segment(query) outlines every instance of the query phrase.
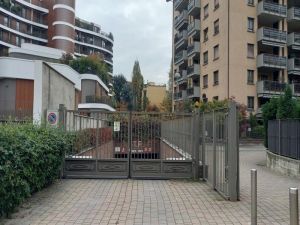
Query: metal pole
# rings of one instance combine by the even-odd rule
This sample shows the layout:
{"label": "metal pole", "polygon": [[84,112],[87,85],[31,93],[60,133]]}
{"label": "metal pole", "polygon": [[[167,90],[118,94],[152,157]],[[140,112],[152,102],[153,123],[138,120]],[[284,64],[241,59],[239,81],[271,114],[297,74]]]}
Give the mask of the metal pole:
{"label": "metal pole", "polygon": [[298,189],[296,188],[290,188],[289,191],[289,198],[290,216],[290,225],[299,225],[299,214],[298,197]]}
{"label": "metal pole", "polygon": [[251,225],[257,225],[257,171],[256,169],[252,169],[251,172]]}

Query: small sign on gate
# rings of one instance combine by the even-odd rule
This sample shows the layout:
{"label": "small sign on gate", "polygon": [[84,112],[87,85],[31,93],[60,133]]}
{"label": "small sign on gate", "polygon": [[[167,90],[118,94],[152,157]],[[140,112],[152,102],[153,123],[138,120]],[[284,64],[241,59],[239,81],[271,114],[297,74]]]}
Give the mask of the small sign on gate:
{"label": "small sign on gate", "polygon": [[57,110],[56,111],[54,110],[51,110],[47,111],[47,122],[50,126],[55,127],[59,126],[58,125],[58,122],[59,114]]}
{"label": "small sign on gate", "polygon": [[114,132],[119,132],[120,130],[120,122],[119,121],[115,121],[114,124]]}

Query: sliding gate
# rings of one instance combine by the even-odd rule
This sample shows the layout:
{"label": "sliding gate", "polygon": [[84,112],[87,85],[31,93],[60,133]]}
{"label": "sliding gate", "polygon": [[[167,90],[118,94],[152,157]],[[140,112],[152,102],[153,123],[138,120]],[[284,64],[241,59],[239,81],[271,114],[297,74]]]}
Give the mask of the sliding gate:
{"label": "sliding gate", "polygon": [[65,131],[72,133],[75,143],[71,151],[66,154],[64,169],[64,177],[69,178],[147,178],[152,179],[187,178],[192,178],[198,175],[199,151],[195,144],[194,137],[197,127],[195,122],[199,120],[195,115],[189,114],[140,113],[122,112],[115,112],[113,113],[101,112],[65,111],[64,115]]}

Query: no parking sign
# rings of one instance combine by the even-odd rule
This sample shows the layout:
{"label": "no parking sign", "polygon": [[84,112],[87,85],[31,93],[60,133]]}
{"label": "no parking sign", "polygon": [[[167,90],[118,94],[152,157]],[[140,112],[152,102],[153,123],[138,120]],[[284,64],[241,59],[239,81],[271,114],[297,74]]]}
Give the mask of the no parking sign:
{"label": "no parking sign", "polygon": [[58,111],[50,110],[52,111],[47,111],[47,122],[50,126],[57,127],[58,125],[58,118],[59,116]]}

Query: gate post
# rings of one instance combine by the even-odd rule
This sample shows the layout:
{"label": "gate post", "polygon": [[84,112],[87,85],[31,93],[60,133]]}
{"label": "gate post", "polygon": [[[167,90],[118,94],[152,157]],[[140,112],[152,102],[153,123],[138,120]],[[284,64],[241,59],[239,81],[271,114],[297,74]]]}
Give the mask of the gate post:
{"label": "gate post", "polygon": [[213,168],[213,183],[212,183],[214,190],[216,187],[216,178],[217,170],[216,172],[217,168],[216,155],[216,119],[215,110],[213,110],[213,166],[212,164]]}
{"label": "gate post", "polygon": [[193,150],[194,157],[193,155],[194,161],[193,163],[194,167],[194,180],[199,180],[199,157],[200,137],[199,138],[200,130],[200,116],[197,114],[195,114],[194,116],[193,114],[192,123],[193,128],[192,133],[192,140],[194,152]]}
{"label": "gate post", "polygon": [[201,126],[202,132],[202,160],[201,159],[202,163],[202,179],[205,180],[206,178],[206,172],[207,174],[206,167],[206,162],[205,164],[206,157],[205,146],[206,130],[205,118],[205,114],[203,111],[202,116],[202,128]]}
{"label": "gate post", "polygon": [[129,122],[128,131],[128,139],[129,143],[128,154],[128,178],[132,178],[131,163],[132,141],[132,113],[131,109],[129,115],[129,119],[128,124]]}
{"label": "gate post", "polygon": [[[65,131],[66,131],[66,127],[65,114],[66,116],[65,109],[66,109],[64,104],[59,104],[59,106],[58,113],[59,111],[58,125],[59,129],[61,129]],[[59,173],[60,178],[63,178],[64,176],[65,161],[66,153],[64,153],[61,164],[60,175]]]}
{"label": "gate post", "polygon": [[229,198],[231,201],[235,201],[239,200],[239,135],[238,112],[236,103],[235,103],[231,101],[229,104],[228,125],[228,182],[229,182],[228,186],[229,190],[228,195],[229,193]]}

